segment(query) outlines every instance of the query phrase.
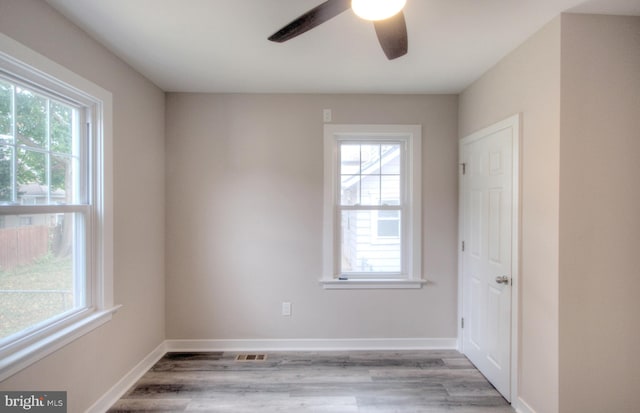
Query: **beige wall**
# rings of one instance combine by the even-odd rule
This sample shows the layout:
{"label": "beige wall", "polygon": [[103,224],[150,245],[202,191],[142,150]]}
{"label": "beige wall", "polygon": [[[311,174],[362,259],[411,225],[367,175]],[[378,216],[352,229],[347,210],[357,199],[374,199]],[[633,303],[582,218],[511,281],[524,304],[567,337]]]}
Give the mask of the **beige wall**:
{"label": "beige wall", "polygon": [[462,137],[516,113],[522,113],[521,154],[521,224],[520,241],[521,251],[520,272],[519,397],[538,413],[558,412],[558,289],[559,147],[560,63],[560,21],[558,17],[461,93],[459,104],[459,130]]}
{"label": "beige wall", "polygon": [[[167,111],[167,337],[173,339],[402,338],[452,338],[456,337],[457,117],[457,98],[452,96],[324,95],[229,95],[168,93]],[[320,286],[322,250],[323,133],[322,108],[332,108],[334,123],[423,124],[423,224],[424,274],[432,283],[419,290],[387,290],[327,291]],[[292,317],[279,315],[282,301],[292,301]]]}
{"label": "beige wall", "polygon": [[459,128],[461,137],[519,111],[523,114],[522,139],[522,202],[519,376],[520,399],[536,412],[584,413],[609,411],[634,412],[640,403],[640,364],[637,357],[640,335],[635,327],[640,309],[640,277],[633,255],[640,240],[640,187],[637,182],[640,172],[636,157],[640,152],[640,75],[640,18],[568,15],[557,18],[464,91],[460,97]]}
{"label": "beige wall", "polygon": [[0,0],[0,31],[113,93],[114,111],[114,179],[115,251],[114,300],[124,306],[109,323],[1,383],[0,388],[4,390],[67,390],[70,412],[84,411],[165,338],[164,302],[164,93],[40,0]]}
{"label": "beige wall", "polygon": [[638,328],[640,312],[640,271],[637,258],[640,241],[640,37],[640,18],[575,15],[563,15],[562,20],[562,70],[560,196],[560,411],[585,413],[614,412],[637,412],[640,407],[640,333]]}

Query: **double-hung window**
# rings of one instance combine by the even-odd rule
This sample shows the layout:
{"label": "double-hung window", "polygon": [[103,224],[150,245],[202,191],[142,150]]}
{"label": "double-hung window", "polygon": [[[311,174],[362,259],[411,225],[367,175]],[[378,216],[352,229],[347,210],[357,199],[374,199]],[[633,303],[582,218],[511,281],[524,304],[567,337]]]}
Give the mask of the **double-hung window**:
{"label": "double-hung window", "polygon": [[0,230],[0,381],[108,320],[113,312],[112,288],[111,171],[110,127],[111,94],[3,35],[0,39],[0,215],[2,223]]}
{"label": "double-hung window", "polygon": [[421,127],[417,125],[325,125],[324,144],[325,173],[323,271],[321,282],[326,288],[419,288],[423,281],[421,275],[421,206]]}

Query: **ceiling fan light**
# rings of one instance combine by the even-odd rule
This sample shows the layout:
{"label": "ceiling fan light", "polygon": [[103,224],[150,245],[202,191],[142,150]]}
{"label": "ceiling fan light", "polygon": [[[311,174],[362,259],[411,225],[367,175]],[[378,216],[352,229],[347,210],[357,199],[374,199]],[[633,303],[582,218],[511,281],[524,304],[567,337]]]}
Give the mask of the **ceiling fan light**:
{"label": "ceiling fan light", "polygon": [[401,11],[404,7],[406,3],[406,0],[352,0],[351,6],[356,15],[364,19],[374,21],[383,20],[393,16]]}

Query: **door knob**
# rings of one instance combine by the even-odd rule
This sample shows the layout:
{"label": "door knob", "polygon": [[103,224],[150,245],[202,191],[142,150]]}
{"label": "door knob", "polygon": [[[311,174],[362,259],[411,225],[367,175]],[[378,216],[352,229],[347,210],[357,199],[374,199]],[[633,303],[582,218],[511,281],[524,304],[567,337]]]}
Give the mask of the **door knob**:
{"label": "door knob", "polygon": [[509,278],[508,276],[500,276],[496,277],[496,283],[501,284],[509,284],[510,279]]}

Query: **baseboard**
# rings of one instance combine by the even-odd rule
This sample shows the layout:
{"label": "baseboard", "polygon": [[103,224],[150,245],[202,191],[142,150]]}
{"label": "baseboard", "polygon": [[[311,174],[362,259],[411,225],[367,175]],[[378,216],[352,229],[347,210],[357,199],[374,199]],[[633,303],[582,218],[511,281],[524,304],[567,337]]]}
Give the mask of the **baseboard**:
{"label": "baseboard", "polygon": [[536,411],[531,407],[523,400],[520,398],[517,399],[517,405],[513,406],[517,413],[536,413]]}
{"label": "baseboard", "polygon": [[153,365],[163,357],[166,352],[166,342],[163,342],[151,352],[141,361],[134,367],[108,391],[90,407],[87,409],[86,413],[101,413],[105,412],[125,394],[129,388],[135,384]]}
{"label": "baseboard", "polygon": [[345,351],[368,350],[418,350],[457,349],[457,340],[453,338],[438,338],[434,339],[414,338],[394,338],[392,339],[264,339],[260,340],[246,339],[179,340],[166,340],[166,351]]}

